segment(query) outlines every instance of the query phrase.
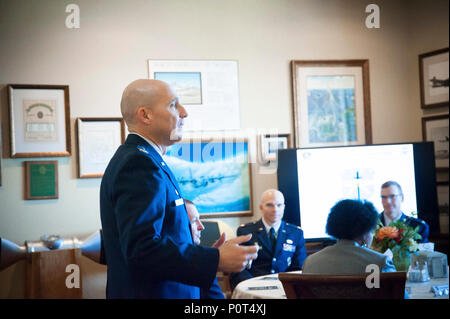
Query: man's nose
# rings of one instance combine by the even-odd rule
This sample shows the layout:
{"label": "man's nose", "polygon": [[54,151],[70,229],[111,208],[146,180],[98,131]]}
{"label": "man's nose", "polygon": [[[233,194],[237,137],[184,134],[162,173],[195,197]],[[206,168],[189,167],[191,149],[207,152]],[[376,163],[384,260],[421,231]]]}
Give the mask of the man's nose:
{"label": "man's nose", "polygon": [[187,111],[184,106],[180,104],[179,107],[179,114],[180,118],[186,118],[188,115]]}

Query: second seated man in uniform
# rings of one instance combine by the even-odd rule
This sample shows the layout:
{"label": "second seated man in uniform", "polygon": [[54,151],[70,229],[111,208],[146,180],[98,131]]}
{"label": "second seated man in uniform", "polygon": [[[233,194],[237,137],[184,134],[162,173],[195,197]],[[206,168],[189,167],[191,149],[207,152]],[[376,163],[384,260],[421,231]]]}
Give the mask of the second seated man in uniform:
{"label": "second seated man in uniform", "polygon": [[269,189],[264,192],[259,206],[262,216],[259,221],[253,222],[240,226],[237,231],[237,236],[252,234],[252,238],[247,244],[258,244],[260,248],[257,259],[253,261],[249,268],[230,276],[230,283],[233,289],[242,281],[253,277],[282,272],[300,270],[306,257],[305,241],[302,230],[297,226],[282,221],[285,206],[284,197],[280,191],[273,189]]}
{"label": "second seated man in uniform", "polygon": [[415,228],[419,226],[418,232],[421,236],[423,238],[417,242],[424,243],[428,242],[429,228],[428,224],[423,220],[405,215],[401,210],[401,206],[404,199],[404,195],[401,186],[397,182],[393,181],[386,181],[381,187],[381,195],[382,203],[384,210],[379,216],[381,223],[386,226],[389,226],[391,222],[396,222],[394,221],[400,220],[410,227]]}

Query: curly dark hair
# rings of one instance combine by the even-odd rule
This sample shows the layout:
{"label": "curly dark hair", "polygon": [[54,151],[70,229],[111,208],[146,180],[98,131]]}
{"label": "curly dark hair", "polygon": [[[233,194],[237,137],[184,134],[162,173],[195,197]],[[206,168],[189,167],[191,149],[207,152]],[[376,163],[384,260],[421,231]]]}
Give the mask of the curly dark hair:
{"label": "curly dark hair", "polygon": [[361,236],[375,229],[378,219],[378,214],[373,204],[368,201],[363,201],[346,199],[338,202],[333,206],[328,216],[326,228],[326,232],[331,236],[338,239],[344,239],[353,240],[361,238]]}

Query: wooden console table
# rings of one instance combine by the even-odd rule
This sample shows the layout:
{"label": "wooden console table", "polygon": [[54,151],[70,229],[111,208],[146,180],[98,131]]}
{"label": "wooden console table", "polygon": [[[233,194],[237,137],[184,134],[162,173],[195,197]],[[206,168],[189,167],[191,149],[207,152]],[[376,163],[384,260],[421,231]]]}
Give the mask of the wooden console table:
{"label": "wooden console table", "polygon": [[68,288],[66,285],[66,280],[73,272],[66,272],[66,267],[70,264],[77,264],[80,268],[80,262],[82,254],[80,248],[71,249],[57,250],[34,252],[29,255],[26,267],[26,298],[61,299],[77,299],[82,298],[81,273],[80,269],[79,276],[80,284],[79,288]]}

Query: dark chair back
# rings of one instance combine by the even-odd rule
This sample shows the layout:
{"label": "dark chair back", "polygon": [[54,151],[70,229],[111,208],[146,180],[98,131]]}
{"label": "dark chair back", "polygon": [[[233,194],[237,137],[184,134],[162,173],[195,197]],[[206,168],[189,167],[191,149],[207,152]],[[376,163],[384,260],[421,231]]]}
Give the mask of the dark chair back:
{"label": "dark chair back", "polygon": [[[283,285],[287,299],[404,299],[405,292],[406,272],[392,272],[388,273],[380,273],[379,288],[368,288],[366,285],[366,280],[370,274],[344,275],[308,274],[280,273],[278,277]],[[372,282],[371,277],[367,281]]]}

